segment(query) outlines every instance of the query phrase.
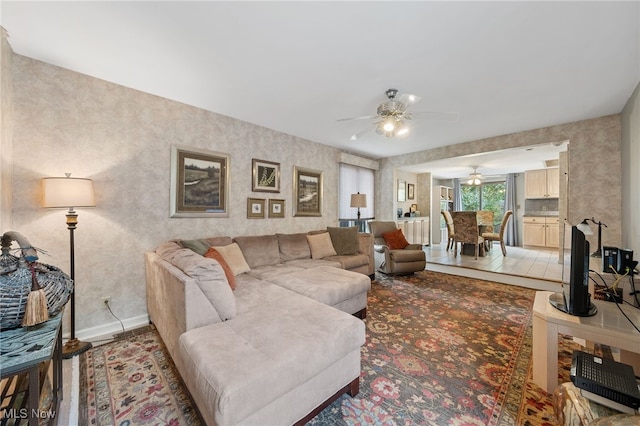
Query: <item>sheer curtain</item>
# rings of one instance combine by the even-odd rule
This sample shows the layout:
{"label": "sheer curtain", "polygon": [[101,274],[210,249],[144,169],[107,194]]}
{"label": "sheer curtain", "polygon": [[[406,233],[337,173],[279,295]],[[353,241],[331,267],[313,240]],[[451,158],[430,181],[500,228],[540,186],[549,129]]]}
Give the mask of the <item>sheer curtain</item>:
{"label": "sheer curtain", "polygon": [[514,212],[506,227],[504,236],[505,244],[509,246],[517,246],[518,244],[517,237],[516,214],[516,176],[513,172],[506,175],[505,196],[505,211],[510,210]]}
{"label": "sheer curtain", "polygon": [[462,211],[462,196],[460,180],[461,179],[455,178],[453,180],[453,189],[454,195],[453,210],[456,211]]}
{"label": "sheer curtain", "polygon": [[374,205],[374,170],[344,163],[340,163],[339,198],[339,220],[355,220],[357,217],[357,209],[350,207],[351,199],[351,194],[361,193],[366,195],[367,208],[360,208],[361,218],[363,221],[375,218]]}

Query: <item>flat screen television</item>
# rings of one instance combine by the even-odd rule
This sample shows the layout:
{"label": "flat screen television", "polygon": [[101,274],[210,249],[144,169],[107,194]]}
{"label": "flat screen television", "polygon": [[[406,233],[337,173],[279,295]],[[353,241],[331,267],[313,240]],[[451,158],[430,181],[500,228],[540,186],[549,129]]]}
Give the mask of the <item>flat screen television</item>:
{"label": "flat screen television", "polygon": [[[569,253],[569,265],[563,258],[563,291],[558,293],[552,294],[549,299],[550,304],[556,308],[568,314],[576,316],[591,316],[597,314],[597,309],[591,301],[591,296],[589,292],[589,243],[586,239],[585,234],[576,226],[572,226],[571,231],[571,247]],[[568,251],[563,249],[563,254]]]}

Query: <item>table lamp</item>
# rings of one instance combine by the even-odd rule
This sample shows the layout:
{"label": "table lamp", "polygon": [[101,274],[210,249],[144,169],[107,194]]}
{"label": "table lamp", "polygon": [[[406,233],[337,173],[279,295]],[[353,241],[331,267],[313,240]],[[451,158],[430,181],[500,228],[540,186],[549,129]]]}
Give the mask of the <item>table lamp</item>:
{"label": "table lamp", "polygon": [[357,208],[357,220],[360,220],[361,215],[360,210],[360,208],[365,208],[367,207],[366,198],[366,194],[360,194],[359,192],[355,194],[351,194],[351,198],[350,207],[355,208]]}
{"label": "table lamp", "polygon": [[92,179],[71,178],[70,173],[66,173],[64,178],[60,177],[42,178],[42,208],[67,208],[69,209],[66,215],[66,223],[70,233],[70,277],[74,284],[74,288],[70,296],[71,306],[71,335],[70,340],[63,346],[63,358],[67,359],[84,352],[92,346],[90,342],[83,342],[75,338],[75,294],[76,284],[75,280],[74,247],[74,231],[78,222],[75,207],[95,207],[95,202]]}

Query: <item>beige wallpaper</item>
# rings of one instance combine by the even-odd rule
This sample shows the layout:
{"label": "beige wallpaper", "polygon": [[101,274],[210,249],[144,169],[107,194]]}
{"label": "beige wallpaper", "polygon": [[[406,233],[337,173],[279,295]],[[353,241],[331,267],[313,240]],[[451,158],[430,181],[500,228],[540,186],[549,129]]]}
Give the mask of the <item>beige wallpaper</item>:
{"label": "beige wallpaper", "polygon": [[[100,303],[101,297],[110,295],[114,312],[121,318],[143,320],[146,310],[143,252],[170,238],[192,238],[221,235],[233,236],[282,232],[299,232],[337,225],[338,150],[237,120],[143,93],[16,55],[13,66],[15,122],[14,146],[13,227],[51,255],[41,260],[68,270],[69,258],[69,238],[63,210],[41,209],[39,203],[39,181],[44,176],[63,176],[66,171],[74,176],[94,179],[97,208],[79,209],[79,225],[75,232],[78,330],[95,334],[103,324],[116,322]],[[170,149],[173,144],[228,153],[230,157],[230,218],[169,218],[170,170]],[[293,165],[324,171],[324,200],[322,217],[292,217]],[[276,194],[251,191],[251,158],[281,163],[281,192]],[[286,215],[284,219],[246,219],[246,197],[286,199]]]}
{"label": "beige wallpaper", "polygon": [[4,230],[10,228],[12,224],[11,212],[12,208],[12,184],[13,180],[11,163],[13,155],[12,133],[13,129],[12,121],[12,83],[11,76],[12,52],[6,38],[6,31],[0,26],[0,183],[0,230]]}

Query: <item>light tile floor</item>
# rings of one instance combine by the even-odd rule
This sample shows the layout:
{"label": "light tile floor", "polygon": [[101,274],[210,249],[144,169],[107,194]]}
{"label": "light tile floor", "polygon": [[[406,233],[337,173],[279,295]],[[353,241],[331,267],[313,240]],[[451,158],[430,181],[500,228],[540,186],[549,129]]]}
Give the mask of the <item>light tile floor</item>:
{"label": "light tile floor", "polygon": [[479,256],[477,261],[473,255],[466,255],[458,253],[456,257],[453,250],[446,251],[446,242],[444,243],[424,247],[427,261],[427,269],[432,269],[435,265],[449,267],[465,268],[490,273],[537,280],[560,284],[562,280],[562,265],[559,261],[558,249],[511,247],[507,246],[507,257],[503,256],[499,244],[495,243],[491,250],[487,251],[485,256]]}

